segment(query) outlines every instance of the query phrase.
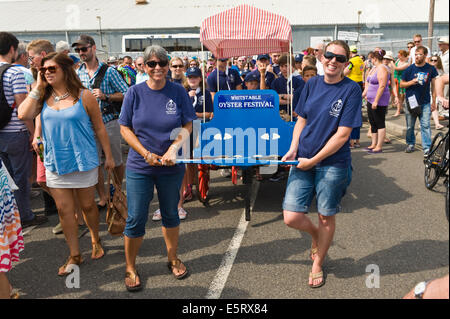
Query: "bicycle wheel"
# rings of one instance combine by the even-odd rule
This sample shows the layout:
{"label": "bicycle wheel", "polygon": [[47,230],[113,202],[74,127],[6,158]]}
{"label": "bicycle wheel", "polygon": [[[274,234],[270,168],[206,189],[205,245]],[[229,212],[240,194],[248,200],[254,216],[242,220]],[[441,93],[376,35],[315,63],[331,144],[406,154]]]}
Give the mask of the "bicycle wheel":
{"label": "bicycle wheel", "polygon": [[426,188],[431,190],[436,184],[439,179],[441,172],[441,168],[444,160],[445,152],[445,147],[444,134],[440,131],[433,139],[432,143],[430,147],[429,154],[425,161],[425,172],[424,176],[425,184]]}

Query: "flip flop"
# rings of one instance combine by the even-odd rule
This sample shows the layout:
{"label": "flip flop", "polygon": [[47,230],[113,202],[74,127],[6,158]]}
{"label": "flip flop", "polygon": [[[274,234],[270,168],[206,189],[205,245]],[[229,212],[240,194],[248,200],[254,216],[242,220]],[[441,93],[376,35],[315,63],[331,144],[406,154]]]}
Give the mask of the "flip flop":
{"label": "flip flop", "polygon": [[322,279],[321,283],[317,285],[311,284],[308,285],[312,288],[318,288],[324,285],[325,283],[325,279],[323,271],[321,271],[321,272],[313,274],[311,271],[309,277],[314,283],[314,280],[322,278]]}
{"label": "flip flop", "polygon": [[177,258],[177,259],[167,263],[167,265],[170,271],[174,276],[176,279],[180,280],[184,278],[188,275],[188,270],[186,266],[185,265],[186,269],[185,272],[181,273],[183,274],[175,275],[173,272],[173,268],[178,268],[182,263],[182,261],[181,260]]}
{"label": "flip flop", "polygon": [[129,279],[134,280],[135,285],[138,277],[140,280],[140,277],[137,271],[133,273],[131,272],[126,272],[125,279],[125,284],[127,291],[132,292],[136,292],[141,290],[142,288],[141,282],[138,284],[140,285],[130,286],[126,284],[126,279],[131,278]]}

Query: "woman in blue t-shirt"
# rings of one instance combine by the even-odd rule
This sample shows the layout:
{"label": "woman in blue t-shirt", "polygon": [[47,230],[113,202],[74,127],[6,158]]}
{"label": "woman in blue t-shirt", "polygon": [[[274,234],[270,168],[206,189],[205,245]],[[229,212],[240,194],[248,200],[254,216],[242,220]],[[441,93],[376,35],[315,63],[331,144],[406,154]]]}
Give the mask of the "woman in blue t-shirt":
{"label": "woman in blue t-shirt", "polygon": [[145,72],[149,75],[149,80],[131,87],[125,96],[119,121],[123,138],[131,147],[128,155],[126,175],[128,216],[124,233],[126,264],[125,285],[128,291],[136,291],[142,288],[140,278],[135,266],[135,261],[145,234],[145,225],[148,219],[148,210],[156,186],[162,220],[162,230],[168,254],[168,268],[178,280],[184,278],[189,273],[186,267],[177,256],[180,220],[178,211],[179,193],[185,170],[184,165],[176,164],[176,157],[192,130],[192,122],[196,117],[191,103],[185,89],[180,85],[167,81],[167,74],[169,69],[167,52],[160,46],[155,45],[146,48],[144,55]]}
{"label": "woman in blue t-shirt", "polygon": [[[283,206],[284,220],[288,226],[298,230],[308,232],[312,237],[312,244],[310,258],[314,261],[309,278],[309,287],[316,288],[322,286],[325,282],[322,265],[333,238],[336,224],[335,216],[340,210],[340,202],[351,180],[351,155],[349,145],[349,140],[352,129],[361,126],[362,120],[360,111],[362,103],[361,91],[358,84],[343,76],[343,72],[348,63],[350,52],[348,45],[342,41],[338,40],[329,43],[326,47],[322,61],[324,68],[324,76],[313,77],[306,83],[295,111],[299,115],[294,131],[290,149],[282,160],[293,160],[298,159],[299,163],[297,167],[292,167],[290,172]],[[316,196],[319,215],[319,227],[315,226],[307,216],[314,195]]]}

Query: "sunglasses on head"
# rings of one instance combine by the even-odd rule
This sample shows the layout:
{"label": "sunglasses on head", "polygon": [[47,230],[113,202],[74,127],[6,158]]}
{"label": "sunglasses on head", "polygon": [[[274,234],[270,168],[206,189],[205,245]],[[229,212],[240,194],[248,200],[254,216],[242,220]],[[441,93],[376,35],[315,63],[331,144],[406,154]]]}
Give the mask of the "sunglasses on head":
{"label": "sunglasses on head", "polygon": [[47,73],[45,72],[48,71],[50,73],[56,73],[57,69],[57,67],[55,66],[51,66],[47,67],[42,67],[38,70],[43,74]]}
{"label": "sunglasses on head", "polygon": [[161,67],[164,67],[168,65],[168,61],[150,61],[146,62],[146,65],[150,68],[155,68],[157,64],[158,65]]}
{"label": "sunglasses on head", "polygon": [[83,52],[87,52],[88,48],[92,47],[90,46],[86,47],[82,47],[78,48],[78,47],[73,50],[77,53],[79,53],[80,51]]}
{"label": "sunglasses on head", "polygon": [[344,55],[335,54],[327,50],[323,56],[328,60],[333,60],[331,59],[336,58],[336,61],[342,63],[348,62],[347,61],[347,57]]}

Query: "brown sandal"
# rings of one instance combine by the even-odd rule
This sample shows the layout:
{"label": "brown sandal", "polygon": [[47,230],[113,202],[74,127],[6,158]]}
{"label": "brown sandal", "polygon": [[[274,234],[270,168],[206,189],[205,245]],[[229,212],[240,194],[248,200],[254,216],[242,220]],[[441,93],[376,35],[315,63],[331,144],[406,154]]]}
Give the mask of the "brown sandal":
{"label": "brown sandal", "polygon": [[182,274],[176,275],[173,273],[173,269],[176,268],[180,268],[178,267],[182,264],[184,265],[181,260],[177,258],[177,259],[171,261],[167,263],[167,265],[169,269],[172,273],[176,279],[180,280],[184,278],[188,275],[188,270],[186,266],[185,265],[186,269]]}
{"label": "brown sandal", "polygon": [[312,246],[311,249],[310,254],[310,258],[313,262],[315,260],[315,256],[318,252],[318,251],[317,247],[313,248]]}
{"label": "brown sandal", "polygon": [[66,268],[71,265],[79,265],[84,262],[83,261],[81,254],[74,256],[69,256],[69,257],[64,265],[59,268],[58,276],[65,276],[70,274],[72,272]]}
{"label": "brown sandal", "polygon": [[[136,286],[137,278],[141,279],[137,271],[133,272],[126,272],[125,279],[125,283],[126,289],[130,292],[136,292],[141,290],[142,288],[141,282],[140,281],[138,286],[137,284]],[[131,286],[127,285],[126,280],[128,278],[134,281],[135,286]]]}
{"label": "brown sandal", "polygon": [[[104,250],[101,243],[101,242],[100,238],[99,241],[96,243],[92,244],[93,249],[92,252],[91,259],[96,260],[101,259],[105,254]],[[95,257],[93,256],[97,256],[98,252],[99,253],[102,252],[101,256],[99,257]]]}
{"label": "brown sandal", "polygon": [[315,279],[322,279],[322,280],[319,284],[315,285],[314,284],[314,283],[308,285],[312,288],[318,288],[324,285],[325,283],[325,279],[323,271],[322,271],[318,273],[313,273],[311,272],[309,276],[313,283]]}

